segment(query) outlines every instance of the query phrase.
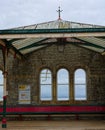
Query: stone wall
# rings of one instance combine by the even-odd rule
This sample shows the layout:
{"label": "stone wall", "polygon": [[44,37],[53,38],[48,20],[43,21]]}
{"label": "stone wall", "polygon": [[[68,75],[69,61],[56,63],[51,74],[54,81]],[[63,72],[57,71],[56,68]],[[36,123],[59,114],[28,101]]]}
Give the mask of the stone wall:
{"label": "stone wall", "polygon": [[1,48],[0,51],[0,70],[3,71],[3,56]]}
{"label": "stone wall", "polygon": [[[84,48],[69,44],[66,44],[63,52],[59,52],[58,50],[58,46],[54,45],[39,50],[26,55],[24,60],[20,60],[16,58],[12,57],[9,59],[10,61],[8,68],[8,80],[7,84],[8,88],[7,87],[8,93],[8,97],[7,104],[10,105],[15,105],[19,104],[18,99],[19,97],[18,86],[22,84],[29,85],[31,86],[31,104],[33,105],[46,104],[84,104],[93,104],[95,103],[100,104],[104,104],[105,102],[105,57],[99,54]],[[56,100],[56,74],[58,69],[63,67],[66,68],[70,73],[70,77],[73,82],[74,76],[74,71],[78,68],[82,68],[86,70],[87,78],[87,101],[79,101],[77,102],[73,100],[67,101],[66,102],[62,101],[60,102]],[[39,75],[42,68],[48,68],[52,71],[53,75],[53,100],[48,102],[41,102],[39,96],[40,92],[39,81]],[[73,87],[73,85],[70,81],[71,86]]]}

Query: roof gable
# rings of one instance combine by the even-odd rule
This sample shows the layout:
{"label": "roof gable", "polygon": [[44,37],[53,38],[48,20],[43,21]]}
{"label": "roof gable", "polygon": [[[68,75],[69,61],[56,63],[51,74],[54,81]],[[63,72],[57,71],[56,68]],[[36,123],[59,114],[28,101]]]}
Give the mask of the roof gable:
{"label": "roof gable", "polygon": [[105,26],[96,25],[90,24],[80,23],[67,21],[61,20],[56,20],[54,21],[46,22],[38,24],[37,24],[26,26],[21,27],[17,28],[14,29],[63,29],[68,28],[66,29],[73,28],[96,28],[105,27]]}
{"label": "roof gable", "polygon": [[[6,40],[2,40],[6,43],[4,44],[8,46],[13,49],[14,49],[15,53],[21,54],[24,55],[33,51],[36,51],[45,47],[49,46],[53,44],[68,44],[68,43],[77,45],[94,51],[102,54],[105,50],[105,26],[94,25],[90,24],[79,23],[61,20],[62,19],[58,19],[58,20],[48,22],[37,24],[26,26],[15,28],[7,30],[0,30],[0,35],[1,39],[5,39]],[[2,41],[1,43],[3,44]]]}

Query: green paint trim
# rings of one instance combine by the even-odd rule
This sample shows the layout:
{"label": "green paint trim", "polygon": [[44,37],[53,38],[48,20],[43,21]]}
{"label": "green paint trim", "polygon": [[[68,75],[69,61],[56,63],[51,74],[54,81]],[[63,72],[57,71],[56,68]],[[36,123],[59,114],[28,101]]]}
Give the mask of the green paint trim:
{"label": "green paint trim", "polygon": [[6,106],[7,98],[4,94],[3,99],[3,108],[2,117],[3,115],[2,122],[2,128],[6,128],[7,127],[6,114],[7,114],[6,111]]}
{"label": "green paint trim", "polygon": [[[47,115],[45,114],[51,115],[56,114],[60,115],[58,114],[105,114],[105,112],[101,111],[103,112],[99,111],[101,112],[97,111],[99,112],[95,111],[97,112],[93,111],[89,112],[86,111],[80,112],[75,111],[71,112],[46,112],[42,111],[44,112],[14,112],[6,113],[6,115],[41,115],[39,114],[43,115]],[[1,112],[0,114],[2,114]]]}
{"label": "green paint trim", "polygon": [[96,32],[105,32],[105,28],[70,28],[68,29],[27,29],[13,30],[0,30],[0,34],[34,34],[49,33],[81,33]]}

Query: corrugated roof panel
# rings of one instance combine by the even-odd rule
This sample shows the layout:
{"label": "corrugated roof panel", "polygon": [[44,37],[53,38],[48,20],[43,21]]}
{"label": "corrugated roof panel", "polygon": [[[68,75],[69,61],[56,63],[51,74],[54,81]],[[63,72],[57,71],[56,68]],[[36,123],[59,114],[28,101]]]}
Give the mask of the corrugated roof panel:
{"label": "corrugated roof panel", "polygon": [[90,46],[82,45],[78,45],[80,46],[88,49],[96,52],[102,53],[104,50],[105,49],[101,49]]}
{"label": "corrugated roof panel", "polygon": [[56,20],[54,21],[46,22],[38,24],[37,24],[26,26],[15,28],[14,27],[14,31],[16,29],[51,29],[66,28],[97,28],[104,27],[104,26],[89,24],[87,24],[74,22],[62,20]]}
{"label": "corrugated roof panel", "polygon": [[98,45],[104,47],[105,47],[105,40],[99,38],[91,37],[79,37],[78,39],[91,43],[96,44],[94,45]]}
{"label": "corrugated roof panel", "polygon": [[49,45],[41,45],[43,46],[34,47],[27,49],[26,49],[19,51],[23,54],[26,54],[34,51],[40,49],[44,47],[47,47]]}
{"label": "corrugated roof panel", "polygon": [[14,42],[13,45],[15,47],[18,49],[22,48],[26,46],[28,46],[34,43],[41,42],[39,41],[46,39],[44,38],[28,38],[30,39],[26,39],[21,41]]}
{"label": "corrugated roof panel", "polygon": [[57,20],[55,21],[50,22],[46,23],[38,24],[37,25],[36,29],[50,29],[63,28],[98,28],[103,26],[101,26],[88,24],[80,23],[73,22],[61,20]]}
{"label": "corrugated roof panel", "polygon": [[[43,32],[44,30],[44,34],[47,29],[50,29],[50,31],[54,29],[57,29],[61,31],[61,29],[68,29],[75,30],[76,28],[76,33],[78,33],[79,35],[80,29],[83,31],[86,29],[95,29],[94,33],[95,32],[97,32],[100,30],[96,31],[96,28],[105,28],[105,26],[101,26],[97,25],[87,24],[74,22],[61,20],[56,20],[54,21],[53,21],[37,24],[15,28],[11,29],[12,33],[14,34],[13,30],[17,31],[18,29],[18,32],[22,30],[24,35],[26,32],[28,36],[27,30],[31,32],[35,33],[35,31],[37,31],[36,33],[38,33],[39,30],[36,29],[42,29]],[[25,36],[23,40],[22,37],[18,37],[18,39],[7,39],[7,41],[10,41],[10,45],[11,44],[19,51],[23,54],[27,54],[28,53],[48,46],[48,44],[51,45],[50,43],[58,42],[57,39],[56,37],[55,39],[56,34],[58,34],[59,31],[58,30],[55,34],[55,36],[52,38],[51,36],[53,35],[48,36],[48,38],[47,39],[45,34],[43,39],[41,35],[40,38],[26,38]],[[104,51],[105,44],[105,40],[103,39],[98,38],[90,36],[91,37],[80,37],[78,36],[76,40],[74,37],[74,35],[70,37],[72,38],[67,38],[66,41],[69,42],[80,42],[84,44],[78,44],[78,45],[83,47],[100,53]],[[58,38],[63,37],[61,34]],[[85,44],[86,42],[90,44],[87,45]],[[47,45],[45,44],[45,45],[42,43],[48,43]],[[84,34],[86,33],[84,32],[83,32]],[[75,31],[74,32],[75,34]],[[3,32],[2,33],[3,35]],[[17,35],[17,32],[16,33]],[[63,35],[63,32],[62,33]],[[102,34],[101,35],[102,37]],[[93,44],[95,45],[92,45]]]}

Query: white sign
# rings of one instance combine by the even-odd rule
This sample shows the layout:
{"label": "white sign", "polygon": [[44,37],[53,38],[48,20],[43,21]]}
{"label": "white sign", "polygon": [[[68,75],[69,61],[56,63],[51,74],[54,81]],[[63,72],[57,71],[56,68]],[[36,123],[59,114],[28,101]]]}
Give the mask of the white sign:
{"label": "white sign", "polygon": [[30,86],[28,85],[19,85],[19,104],[30,104],[31,103],[30,100]]}

